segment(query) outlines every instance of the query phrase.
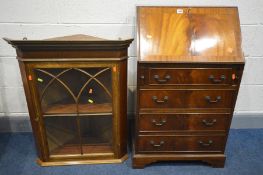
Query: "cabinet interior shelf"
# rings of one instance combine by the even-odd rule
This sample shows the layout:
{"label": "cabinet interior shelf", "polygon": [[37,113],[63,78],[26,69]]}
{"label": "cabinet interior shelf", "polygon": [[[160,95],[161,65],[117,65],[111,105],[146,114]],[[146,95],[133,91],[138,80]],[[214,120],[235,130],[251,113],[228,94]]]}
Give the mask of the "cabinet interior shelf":
{"label": "cabinet interior shelf", "polygon": [[97,115],[112,115],[112,104],[110,103],[104,103],[102,104],[79,104],[78,107],[78,113],[77,110],[77,105],[75,104],[64,104],[54,105],[50,107],[46,108],[47,109],[42,112],[44,112],[43,115],[44,117],[55,116],[66,116],[64,115],[71,116],[78,116]]}
{"label": "cabinet interior shelf", "polygon": [[[82,145],[83,155],[88,155],[90,153],[112,153],[112,149],[110,145],[102,144],[98,144],[96,145]],[[61,155],[74,154],[81,155],[80,150],[80,145],[76,145],[78,144],[74,145],[64,145],[63,147],[59,147],[59,148],[52,151],[51,154],[52,155]]]}

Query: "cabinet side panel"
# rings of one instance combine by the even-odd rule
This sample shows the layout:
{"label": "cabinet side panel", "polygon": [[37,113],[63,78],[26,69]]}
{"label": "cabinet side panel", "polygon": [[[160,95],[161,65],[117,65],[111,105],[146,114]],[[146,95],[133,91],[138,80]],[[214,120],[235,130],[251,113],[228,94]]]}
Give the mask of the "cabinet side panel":
{"label": "cabinet side panel", "polygon": [[38,121],[35,120],[37,114],[36,113],[34,109],[33,101],[31,91],[30,92],[29,82],[27,76],[27,70],[26,65],[22,62],[19,61],[19,65],[22,79],[25,93],[26,97],[27,104],[30,118],[32,128],[34,137],[35,138],[35,142],[37,149],[37,153],[40,159],[44,161],[48,159],[47,155],[45,153],[44,145],[41,141],[41,133],[40,128]]}
{"label": "cabinet side panel", "polygon": [[229,132],[232,121],[235,108],[236,104],[237,98],[238,95],[241,82],[244,68],[244,65],[240,65],[238,66],[233,67],[238,71],[236,71],[238,76],[237,88],[234,95],[233,94],[234,102],[232,108],[230,121],[228,125],[227,135],[226,136],[225,141],[227,145],[228,135],[229,137]]}
{"label": "cabinet side panel", "polygon": [[119,131],[120,143],[120,157],[125,156],[123,155],[127,154],[127,137],[128,133],[127,124],[127,60],[120,62],[120,81],[119,79],[120,87],[119,91],[120,93],[120,118],[119,123],[120,127]]}

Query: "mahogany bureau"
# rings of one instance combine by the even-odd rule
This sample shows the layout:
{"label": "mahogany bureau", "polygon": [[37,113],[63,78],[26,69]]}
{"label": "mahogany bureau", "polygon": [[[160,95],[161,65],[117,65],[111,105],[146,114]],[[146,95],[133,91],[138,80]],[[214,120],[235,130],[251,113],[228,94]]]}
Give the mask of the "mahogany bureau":
{"label": "mahogany bureau", "polygon": [[178,160],[201,161],[208,163],[214,167],[223,167],[226,157],[224,153],[228,135],[244,66],[244,60],[241,48],[241,39],[238,9],[234,7],[141,7],[137,7],[137,34],[138,56],[137,93],[137,112],[135,122],[133,168],[142,168],[146,165],[158,161]]}

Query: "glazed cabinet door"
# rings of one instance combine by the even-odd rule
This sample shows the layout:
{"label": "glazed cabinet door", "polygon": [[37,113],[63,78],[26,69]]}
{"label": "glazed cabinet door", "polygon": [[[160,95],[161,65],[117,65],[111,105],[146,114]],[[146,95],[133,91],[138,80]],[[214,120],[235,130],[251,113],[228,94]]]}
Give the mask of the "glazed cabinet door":
{"label": "glazed cabinet door", "polygon": [[28,78],[30,79],[38,102],[38,106],[40,113],[40,119],[43,128],[46,143],[50,157],[62,156],[87,156],[97,154],[103,154],[108,153],[113,155],[114,151],[113,130],[114,114],[113,116],[112,83],[112,66],[102,65],[97,64],[92,67],[90,65],[76,64],[75,66],[71,64],[64,64],[61,66],[58,64],[46,66],[45,64],[37,64],[30,68],[31,74]]}

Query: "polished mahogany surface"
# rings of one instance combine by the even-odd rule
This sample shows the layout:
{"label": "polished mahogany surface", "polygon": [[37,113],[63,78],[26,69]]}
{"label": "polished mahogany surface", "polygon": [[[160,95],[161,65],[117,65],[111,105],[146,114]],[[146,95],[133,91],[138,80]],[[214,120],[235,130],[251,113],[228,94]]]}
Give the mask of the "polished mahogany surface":
{"label": "polished mahogany surface", "polygon": [[241,44],[240,28],[237,8],[233,7],[144,7],[137,7],[137,42],[138,54],[137,91],[137,112],[135,122],[133,168],[143,168],[145,165],[159,161],[179,160],[184,161],[188,160],[192,161],[197,160],[205,162],[215,167],[224,167],[226,155],[224,153],[229,130],[244,67],[244,62]]}
{"label": "polished mahogany surface", "polygon": [[147,61],[150,62],[231,62],[235,63],[244,62],[241,49],[241,39],[238,14],[238,9],[234,7],[219,8],[215,7],[210,8],[204,7],[140,7],[138,10],[138,35],[139,57],[141,62]]}
{"label": "polished mahogany surface", "polygon": [[186,90],[178,89],[174,90],[168,89],[165,90],[161,89],[156,90],[148,89],[147,90],[141,89],[139,93],[140,93],[139,103],[141,109],[148,108],[171,108],[175,109],[180,108],[232,108],[234,100],[233,93],[234,95],[234,90],[206,89],[199,90],[185,89]]}
{"label": "polished mahogany surface", "polygon": [[119,163],[128,158],[127,157],[127,68],[128,48],[133,39],[123,40],[108,40],[86,35],[79,34],[75,35],[52,38],[44,40],[33,40],[25,38],[21,40],[4,39],[13,46],[16,50],[23,82],[33,133],[35,137],[38,156],[38,163],[42,166],[71,165],[81,164],[108,163]]}
{"label": "polished mahogany surface", "polygon": [[196,114],[183,114],[185,113],[177,114],[151,114],[147,113],[149,114],[144,114],[140,115],[140,118],[138,126],[139,132],[143,134],[144,133],[149,133],[154,132],[158,133],[173,132],[178,132],[185,131],[189,132],[189,133],[198,131],[202,132],[207,131],[221,132],[225,132],[227,131],[228,123],[230,118],[229,114],[225,113],[225,114],[210,113]]}
{"label": "polished mahogany surface", "polygon": [[203,152],[223,152],[224,146],[224,136],[220,135],[210,136],[197,136],[188,135],[181,136],[183,135],[179,136],[140,136],[138,140],[138,151],[144,153],[144,152],[149,153],[160,152],[164,153],[165,152],[171,152],[169,153],[176,152],[182,153]]}

